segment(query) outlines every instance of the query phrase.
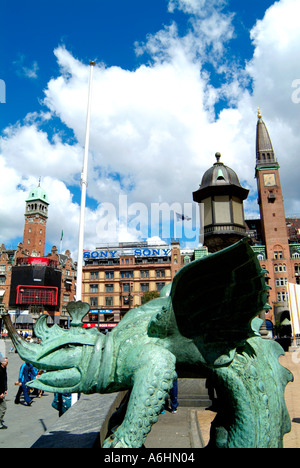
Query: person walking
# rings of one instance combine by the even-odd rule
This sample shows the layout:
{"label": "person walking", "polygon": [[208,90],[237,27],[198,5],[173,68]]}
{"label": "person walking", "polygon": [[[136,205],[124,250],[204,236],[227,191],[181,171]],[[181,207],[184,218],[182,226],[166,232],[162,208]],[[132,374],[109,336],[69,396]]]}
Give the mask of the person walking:
{"label": "person walking", "polygon": [[0,430],[7,429],[7,427],[4,423],[4,418],[7,408],[5,397],[7,394],[7,371],[8,359],[3,357],[0,360]]}
{"label": "person walking", "polygon": [[177,409],[179,404],[178,399],[178,380],[176,379],[170,392],[170,397],[171,411],[174,415],[175,414],[177,413]]}
{"label": "person walking", "polygon": [[26,384],[32,380],[34,380],[37,374],[37,370],[34,368],[32,364],[26,362],[21,366],[19,376],[18,382],[15,384],[20,386],[15,399],[15,404],[19,404],[20,402],[20,398],[22,394],[23,393],[26,405],[31,407],[32,401],[32,400],[29,395],[28,390],[28,388]]}

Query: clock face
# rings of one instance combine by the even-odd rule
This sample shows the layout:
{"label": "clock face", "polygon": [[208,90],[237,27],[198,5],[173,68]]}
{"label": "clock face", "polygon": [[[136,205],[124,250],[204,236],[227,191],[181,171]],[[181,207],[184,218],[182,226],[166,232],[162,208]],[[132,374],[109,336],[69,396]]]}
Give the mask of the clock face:
{"label": "clock face", "polygon": [[264,174],[264,185],[267,186],[275,186],[276,184],[275,174]]}

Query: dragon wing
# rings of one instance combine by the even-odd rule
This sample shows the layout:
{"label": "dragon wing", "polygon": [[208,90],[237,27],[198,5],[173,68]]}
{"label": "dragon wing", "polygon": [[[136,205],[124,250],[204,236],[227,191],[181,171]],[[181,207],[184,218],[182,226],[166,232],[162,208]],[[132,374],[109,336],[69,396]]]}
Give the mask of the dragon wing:
{"label": "dragon wing", "polygon": [[193,340],[208,364],[222,365],[232,359],[236,347],[246,339],[256,334],[251,327],[252,320],[266,307],[269,286],[265,283],[265,271],[261,269],[258,259],[246,238],[230,247],[198,261],[193,262],[182,268],[174,278],[170,295],[179,331],[184,336]]}

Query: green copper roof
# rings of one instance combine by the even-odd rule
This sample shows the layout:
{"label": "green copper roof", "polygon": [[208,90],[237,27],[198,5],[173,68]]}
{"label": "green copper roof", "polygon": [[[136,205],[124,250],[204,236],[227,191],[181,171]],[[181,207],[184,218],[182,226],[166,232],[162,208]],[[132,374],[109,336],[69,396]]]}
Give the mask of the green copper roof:
{"label": "green copper roof", "polygon": [[44,189],[41,188],[40,185],[39,186],[31,190],[26,201],[26,202],[40,200],[44,202],[45,203],[49,204],[47,194]]}

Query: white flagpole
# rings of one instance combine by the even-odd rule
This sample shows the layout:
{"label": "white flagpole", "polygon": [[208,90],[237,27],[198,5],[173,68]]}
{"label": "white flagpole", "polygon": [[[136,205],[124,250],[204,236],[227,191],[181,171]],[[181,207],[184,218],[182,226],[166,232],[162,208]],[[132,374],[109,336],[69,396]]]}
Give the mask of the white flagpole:
{"label": "white flagpole", "polygon": [[84,236],[84,229],[85,211],[86,203],[87,181],[88,158],[89,148],[90,118],[91,114],[91,105],[92,85],[93,71],[95,64],[94,60],[89,63],[90,67],[89,92],[88,99],[88,104],[86,126],[86,131],[85,148],[84,157],[83,168],[81,176],[81,209],[80,214],[79,237],[78,251],[77,272],[77,277],[76,300],[79,301],[82,299],[82,280],[83,258]]}
{"label": "white flagpole", "polygon": [[60,252],[62,255],[62,248],[63,234],[63,230],[62,230],[60,242]]}

